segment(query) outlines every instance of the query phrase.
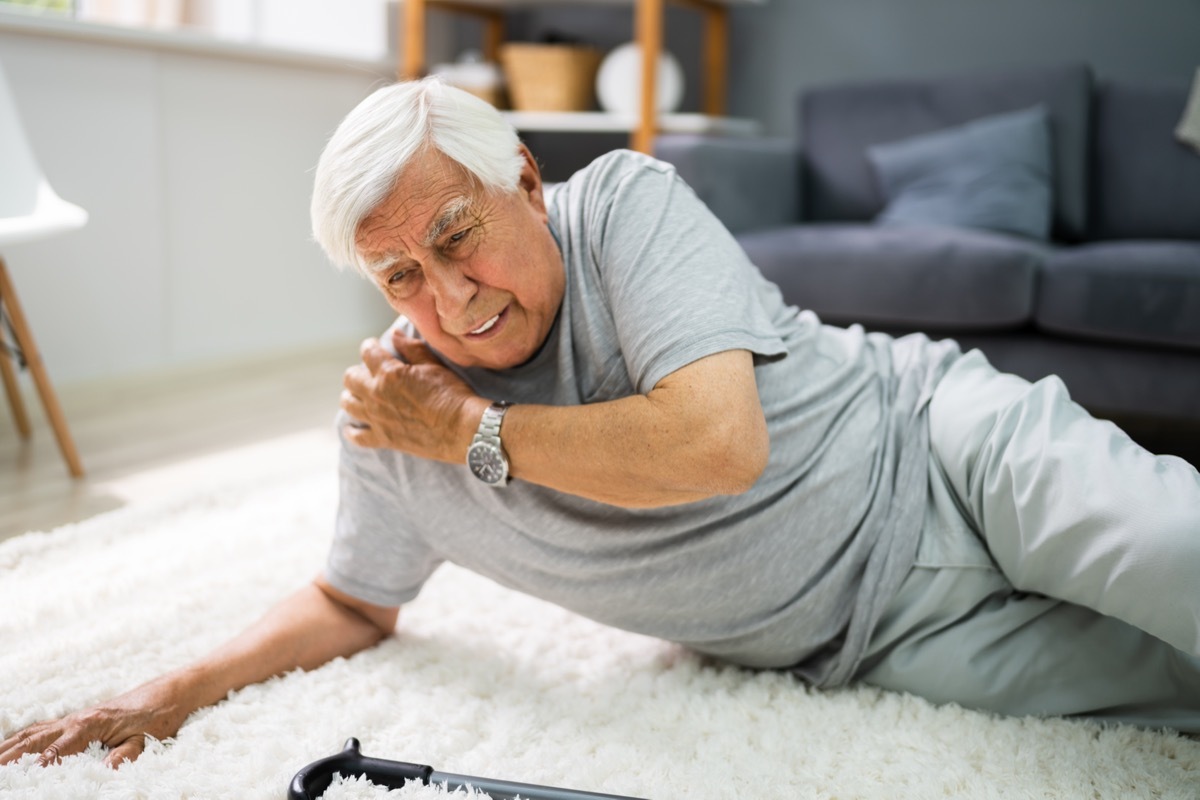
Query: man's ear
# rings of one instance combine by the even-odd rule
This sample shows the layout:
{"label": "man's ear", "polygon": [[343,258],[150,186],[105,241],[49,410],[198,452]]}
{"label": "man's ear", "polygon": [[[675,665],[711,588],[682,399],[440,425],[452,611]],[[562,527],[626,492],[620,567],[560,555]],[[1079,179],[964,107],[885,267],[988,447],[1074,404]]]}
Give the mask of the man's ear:
{"label": "man's ear", "polygon": [[534,210],[543,216],[547,216],[543,190],[543,184],[539,168],[533,155],[524,143],[519,143],[519,153],[523,158],[524,162],[519,177],[519,188],[527,198]]}

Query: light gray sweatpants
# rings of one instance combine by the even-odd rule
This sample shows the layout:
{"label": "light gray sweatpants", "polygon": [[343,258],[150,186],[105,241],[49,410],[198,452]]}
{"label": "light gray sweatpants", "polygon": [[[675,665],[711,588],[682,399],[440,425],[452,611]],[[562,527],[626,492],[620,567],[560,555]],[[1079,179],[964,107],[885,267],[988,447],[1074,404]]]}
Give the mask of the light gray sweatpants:
{"label": "light gray sweatpants", "polygon": [[955,363],[935,391],[929,413],[931,431],[930,492],[917,562],[874,632],[857,678],[865,683],[913,693],[933,700],[1015,715],[1087,715],[1148,726],[1200,733],[1200,473],[1183,459],[1149,454],[1111,423],[1097,420],[1070,400],[1061,380],[1051,377],[1035,384],[995,370],[977,350]]}

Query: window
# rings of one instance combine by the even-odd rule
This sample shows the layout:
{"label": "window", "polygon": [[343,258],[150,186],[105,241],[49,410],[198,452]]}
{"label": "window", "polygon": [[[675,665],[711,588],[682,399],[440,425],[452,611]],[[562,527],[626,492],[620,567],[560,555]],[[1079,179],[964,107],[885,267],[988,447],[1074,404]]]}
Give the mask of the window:
{"label": "window", "polygon": [[106,25],[143,28],[172,33],[198,35],[288,49],[367,60],[381,60],[389,56],[389,0],[0,0],[0,13],[21,13]]}

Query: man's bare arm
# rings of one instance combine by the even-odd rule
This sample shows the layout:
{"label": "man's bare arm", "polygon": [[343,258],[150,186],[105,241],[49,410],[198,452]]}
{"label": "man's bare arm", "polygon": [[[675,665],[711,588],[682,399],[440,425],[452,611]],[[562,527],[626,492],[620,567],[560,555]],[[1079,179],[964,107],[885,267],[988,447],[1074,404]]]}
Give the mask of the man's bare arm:
{"label": "man's bare arm", "polygon": [[699,360],[667,376],[645,395],[635,395],[615,401],[574,407],[518,405],[508,411],[501,431],[515,477],[600,501],[628,507],[654,507],[692,501],[716,495],[742,493],[750,488],[765,468],[769,451],[768,435],[754,377],[751,353],[733,350]]}
{"label": "man's bare arm", "polygon": [[346,596],[319,578],[281,602],[246,631],[195,664],[162,676],[114,699],[58,719],[34,724],[0,742],[0,765],[9,763],[28,753],[39,753],[43,764],[53,763],[62,757],[83,751],[93,740],[111,748],[105,762],[114,767],[126,760],[135,760],[144,750],[146,734],[162,740],[174,735],[193,711],[222,700],[229,692],[297,668],[312,669],[336,657],[350,655],[378,643],[394,629],[399,609],[370,605]]}
{"label": "man's bare arm", "polygon": [[[508,411],[501,429],[513,476],[579,496],[628,507],[663,506],[745,491],[756,481],[768,462],[769,440],[749,351],[722,352],[694,362],[663,378],[650,392],[613,401],[573,407],[518,405]],[[478,397],[429,353],[422,343],[398,335],[394,343],[408,363],[393,358],[372,339],[363,344],[364,364],[347,370],[342,407],[367,427],[347,430],[349,440],[364,447],[389,447],[426,458],[461,464],[489,399]]]}

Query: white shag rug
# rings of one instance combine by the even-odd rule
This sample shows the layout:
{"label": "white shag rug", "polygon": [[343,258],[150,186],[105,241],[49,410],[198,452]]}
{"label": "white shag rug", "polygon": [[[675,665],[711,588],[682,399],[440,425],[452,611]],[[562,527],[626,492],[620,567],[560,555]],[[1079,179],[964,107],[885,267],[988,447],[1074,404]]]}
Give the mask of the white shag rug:
{"label": "white shag rug", "polygon": [[[1200,742],[1172,734],[1062,720],[1004,719],[862,687],[819,694],[783,674],[758,674],[705,662],[672,645],[606,628],[453,567],[444,567],[401,616],[399,636],[350,659],[252,686],[189,718],[174,740],[153,744],[140,759],[115,772],[104,767],[98,746],[53,768],[39,768],[31,755],[0,770],[0,798],[283,798],[293,772],[359,738],[365,755],[430,764],[439,771],[575,788],[658,800],[720,798],[1181,798],[1200,798]],[[336,475],[325,464],[284,473],[253,487],[193,489],[183,496],[127,508],[46,534],[30,534],[0,545],[0,734],[91,704],[200,656],[248,624],[320,569],[334,516]],[[445,797],[441,788],[410,786],[393,794],[358,780],[332,785],[327,798]]]}

